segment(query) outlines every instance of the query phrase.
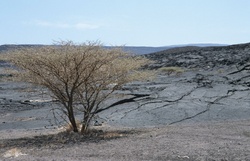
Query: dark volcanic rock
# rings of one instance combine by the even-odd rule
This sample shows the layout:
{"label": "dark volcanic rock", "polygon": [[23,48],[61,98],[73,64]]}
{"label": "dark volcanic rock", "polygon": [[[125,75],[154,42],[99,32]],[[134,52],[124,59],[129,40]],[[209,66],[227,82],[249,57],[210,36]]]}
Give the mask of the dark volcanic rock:
{"label": "dark volcanic rock", "polygon": [[161,67],[172,66],[176,66],[190,68],[201,68],[205,69],[210,68],[224,66],[229,66],[239,64],[241,65],[244,64],[250,60],[250,43],[246,43],[248,44],[243,44],[235,45],[220,47],[184,47],[171,49],[159,52],[146,55],[145,56],[150,59],[154,60],[156,62],[153,64],[149,65],[149,68],[154,69],[160,68]]}

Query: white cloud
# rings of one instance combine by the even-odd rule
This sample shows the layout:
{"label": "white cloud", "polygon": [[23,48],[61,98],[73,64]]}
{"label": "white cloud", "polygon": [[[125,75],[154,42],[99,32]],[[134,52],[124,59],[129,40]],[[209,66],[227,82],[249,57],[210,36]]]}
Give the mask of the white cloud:
{"label": "white cloud", "polygon": [[68,23],[54,22],[42,21],[38,20],[34,22],[35,24],[35,25],[44,27],[55,28],[63,28],[68,29],[66,28],[71,29],[69,28],[74,29],[79,29],[83,30],[88,29],[95,29],[100,27],[100,26],[92,24],[85,23],[79,22],[81,23],[73,23],[75,24],[71,23],[73,24]]}
{"label": "white cloud", "polygon": [[65,23],[55,23],[44,21],[37,21],[36,20],[35,25],[45,27],[60,28],[70,28],[70,25]]}

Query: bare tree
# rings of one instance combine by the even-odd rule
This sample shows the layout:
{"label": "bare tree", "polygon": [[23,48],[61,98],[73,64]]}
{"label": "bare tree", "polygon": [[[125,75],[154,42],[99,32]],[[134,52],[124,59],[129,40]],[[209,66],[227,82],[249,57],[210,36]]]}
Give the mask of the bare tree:
{"label": "bare tree", "polygon": [[46,87],[59,102],[63,105],[62,108],[64,112],[67,116],[74,132],[78,132],[75,115],[75,110],[79,110],[83,113],[81,132],[82,133],[87,132],[90,122],[96,113],[101,107],[101,103],[105,100],[116,90],[124,84],[133,81],[146,79],[151,75],[150,72],[140,70],[142,66],[148,63],[148,60],[144,58],[131,56],[119,49],[105,49],[98,43],[76,44],[69,42],[62,42],[59,44],[50,46],[30,48],[26,48],[7,54],[6,58],[16,66],[19,68],[22,80]]}

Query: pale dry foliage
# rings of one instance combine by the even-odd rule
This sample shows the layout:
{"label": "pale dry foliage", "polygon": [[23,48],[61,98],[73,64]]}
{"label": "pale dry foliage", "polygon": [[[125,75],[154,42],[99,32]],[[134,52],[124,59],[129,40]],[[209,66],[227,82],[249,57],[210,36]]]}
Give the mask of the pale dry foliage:
{"label": "pale dry foliage", "polygon": [[11,62],[18,67],[19,73],[19,78],[25,81],[46,87],[51,91],[53,96],[64,106],[63,111],[67,116],[73,128],[73,132],[78,132],[74,111],[77,109],[83,113],[82,126],[81,132],[85,132],[87,130],[91,120],[99,108],[101,103],[109,97],[114,91],[118,89],[124,84],[133,81],[149,79],[153,74],[150,72],[141,70],[141,67],[147,64],[149,60],[142,57],[137,57],[131,56],[119,49],[105,49],[98,43],[76,44],[69,42],[62,42],[59,44],[50,46],[31,48],[24,48],[5,55],[5,59]]}
{"label": "pale dry foliage", "polygon": [[179,75],[183,73],[184,71],[185,73],[185,70],[179,67],[163,67],[158,69],[159,71],[168,75],[174,74]]}

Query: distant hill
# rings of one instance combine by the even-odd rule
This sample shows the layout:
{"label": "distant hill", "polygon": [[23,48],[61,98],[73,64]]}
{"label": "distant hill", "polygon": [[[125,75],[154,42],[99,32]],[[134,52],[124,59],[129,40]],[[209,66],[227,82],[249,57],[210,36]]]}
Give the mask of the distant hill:
{"label": "distant hill", "polygon": [[148,58],[155,61],[156,62],[149,67],[152,69],[156,69],[162,67],[172,66],[176,66],[190,68],[210,68],[222,66],[241,65],[250,62],[250,43],[246,43],[244,44],[240,44],[224,46],[218,46],[202,47],[192,46],[178,47],[145,55]]}
{"label": "distant hill", "polygon": [[[155,47],[139,46],[122,46],[121,48],[125,51],[130,53],[133,54],[138,55],[142,55],[146,54],[153,53],[165,50],[172,48],[167,46],[165,47]],[[107,48],[114,48],[116,47],[110,46],[104,46]]]}
{"label": "distant hill", "polygon": [[[132,54],[141,55],[147,54],[154,53],[170,49],[181,47],[191,46],[202,47],[220,46],[228,46],[224,44],[184,44],[182,45],[177,45],[165,46],[157,47],[141,46],[127,46],[121,47],[125,50],[124,51],[132,53]],[[107,46],[105,47],[110,48],[111,48],[113,47]]]}
{"label": "distant hill", "polygon": [[[226,45],[218,44],[188,44],[184,45],[178,45],[166,46],[158,47],[140,46],[125,46],[121,47],[124,51],[129,52],[136,55],[141,55],[146,54],[153,53],[166,50],[169,49],[186,46],[195,46],[199,47],[216,46],[224,46]],[[4,52],[9,50],[16,49],[24,47],[37,47],[42,46],[44,45],[32,44],[25,44],[15,45],[9,44],[11,45],[1,45],[0,48],[0,52]],[[114,48],[114,46],[103,46],[106,48]]]}
{"label": "distant hill", "polygon": [[0,53],[3,52],[10,50],[11,50],[27,47],[37,47],[42,46],[44,45],[32,44],[24,44],[16,45],[12,44],[9,44],[5,45],[0,45]]}
{"label": "distant hill", "polygon": [[[246,63],[250,63],[250,43],[246,43],[244,44],[227,45],[215,44],[195,44],[179,45],[160,47],[126,46],[122,47],[123,50],[131,53],[137,55],[144,55],[148,58],[155,61],[154,63],[149,65],[148,68],[153,69],[162,68],[160,67],[176,66],[188,68],[204,68],[208,69],[216,67],[228,66],[237,65],[241,65]],[[24,47],[38,47],[43,45],[34,45],[27,44],[23,45],[0,45],[0,52],[4,52],[9,50],[16,49]],[[103,46],[106,48],[115,48],[112,46]]]}

